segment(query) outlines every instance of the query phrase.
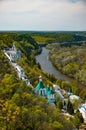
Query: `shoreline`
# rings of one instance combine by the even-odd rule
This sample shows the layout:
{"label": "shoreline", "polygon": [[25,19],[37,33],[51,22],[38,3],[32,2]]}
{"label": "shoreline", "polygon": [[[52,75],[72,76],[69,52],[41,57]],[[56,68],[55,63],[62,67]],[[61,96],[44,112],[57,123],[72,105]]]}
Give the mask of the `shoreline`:
{"label": "shoreline", "polygon": [[[54,63],[50,60],[49,56],[49,52],[48,54],[47,59],[51,62],[52,66],[56,69],[56,71],[63,75],[63,76],[68,78],[68,81],[69,82],[75,81],[80,91],[81,90],[83,89],[86,88],[86,85],[81,83],[82,82],[78,81],[72,77],[69,76],[64,74],[63,72],[56,67]],[[49,49],[45,48],[47,47],[42,47],[42,50],[40,54],[36,55],[37,56],[41,55],[43,50],[43,48],[47,49],[49,51]],[[61,79],[59,78],[53,74],[54,75],[56,79]],[[66,81],[67,81],[67,80],[63,79],[60,80]],[[45,71],[47,70],[43,70],[47,73],[49,73]],[[41,64],[40,63],[40,65],[41,65]]]}

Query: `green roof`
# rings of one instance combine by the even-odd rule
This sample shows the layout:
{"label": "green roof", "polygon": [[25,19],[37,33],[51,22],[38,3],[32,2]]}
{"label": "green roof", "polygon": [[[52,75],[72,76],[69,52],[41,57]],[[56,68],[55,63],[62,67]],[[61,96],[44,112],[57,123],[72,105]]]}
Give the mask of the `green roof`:
{"label": "green roof", "polygon": [[50,91],[50,87],[46,87],[46,92],[48,93]]}
{"label": "green roof", "polygon": [[37,90],[43,89],[44,87],[43,83],[41,82],[43,81],[39,81],[38,85],[36,87]]}
{"label": "green roof", "polygon": [[54,94],[54,93],[51,89],[48,91],[48,95]]}

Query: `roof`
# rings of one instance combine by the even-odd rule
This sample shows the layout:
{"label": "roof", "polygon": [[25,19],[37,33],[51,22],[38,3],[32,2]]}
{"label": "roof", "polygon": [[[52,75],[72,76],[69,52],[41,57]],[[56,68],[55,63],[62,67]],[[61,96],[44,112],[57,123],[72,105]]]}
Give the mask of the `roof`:
{"label": "roof", "polygon": [[50,87],[46,87],[46,92],[48,93],[50,91]]}
{"label": "roof", "polygon": [[85,104],[81,104],[83,105],[79,108],[80,114],[81,112],[84,119],[85,121],[86,119],[86,102]]}
{"label": "roof", "polygon": [[47,94],[49,95],[54,94],[54,92],[50,89]]}
{"label": "roof", "polygon": [[81,109],[86,112],[86,104],[83,104],[80,109]]}
{"label": "roof", "polygon": [[11,54],[15,55],[16,53],[16,51],[12,50],[8,50],[10,51],[5,51],[9,54]]}
{"label": "roof", "polygon": [[76,95],[70,95],[70,99],[74,100],[78,100],[80,97]]}
{"label": "roof", "polygon": [[36,87],[37,90],[43,89],[44,87],[43,82],[41,81],[39,81],[38,85]]}
{"label": "roof", "polygon": [[53,86],[56,91],[60,90],[60,87],[58,86],[59,85],[53,84]]}

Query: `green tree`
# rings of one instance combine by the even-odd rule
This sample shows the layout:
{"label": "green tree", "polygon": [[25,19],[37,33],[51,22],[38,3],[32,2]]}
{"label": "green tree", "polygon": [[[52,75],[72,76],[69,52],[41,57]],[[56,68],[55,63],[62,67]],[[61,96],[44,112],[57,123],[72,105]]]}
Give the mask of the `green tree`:
{"label": "green tree", "polygon": [[61,110],[63,108],[63,104],[61,100],[60,99],[57,103],[57,108]]}
{"label": "green tree", "polygon": [[53,125],[54,130],[62,130],[63,129],[63,125],[59,122],[55,121],[54,120]]}
{"label": "green tree", "polygon": [[83,89],[80,93],[80,97],[84,100],[86,100],[86,89]]}
{"label": "green tree", "polygon": [[74,114],[74,111],[72,103],[71,104],[70,100],[68,100],[67,109],[68,113],[70,114]]}
{"label": "green tree", "polygon": [[82,115],[79,111],[77,111],[74,117],[74,125],[77,126],[75,127],[79,129],[80,126],[83,122],[84,121]]}

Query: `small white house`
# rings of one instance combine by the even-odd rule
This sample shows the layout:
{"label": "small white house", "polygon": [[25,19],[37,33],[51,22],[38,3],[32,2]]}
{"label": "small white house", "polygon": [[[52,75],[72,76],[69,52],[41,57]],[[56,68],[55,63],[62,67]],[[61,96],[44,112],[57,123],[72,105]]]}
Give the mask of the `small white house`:
{"label": "small white house", "polygon": [[53,86],[55,90],[55,91],[59,96],[59,97],[62,102],[64,107],[64,97],[61,92],[61,90],[59,86],[55,84],[53,84]]}
{"label": "small white house", "polygon": [[18,65],[16,65],[16,69],[18,73],[19,78],[22,79],[23,79],[25,75],[23,69]]}
{"label": "small white house", "polygon": [[59,91],[60,89],[60,87],[58,85],[54,84],[53,85],[53,86],[55,90],[55,91]]}
{"label": "small white house", "polygon": [[81,99],[80,98],[79,96],[72,94],[69,96],[70,101],[73,103],[77,100]]}
{"label": "small white house", "polygon": [[86,103],[84,104],[82,104],[80,108],[79,109],[79,110],[83,117],[85,123],[86,121]]}

